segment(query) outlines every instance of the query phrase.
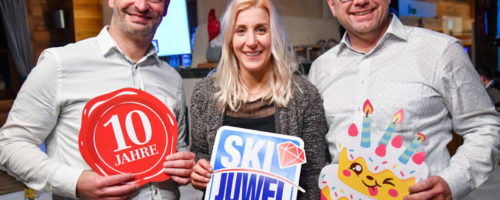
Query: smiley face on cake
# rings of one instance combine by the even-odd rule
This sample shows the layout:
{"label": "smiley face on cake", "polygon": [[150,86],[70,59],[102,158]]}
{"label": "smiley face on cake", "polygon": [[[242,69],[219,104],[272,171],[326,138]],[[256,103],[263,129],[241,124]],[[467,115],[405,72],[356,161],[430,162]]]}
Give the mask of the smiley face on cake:
{"label": "smiley face on cake", "polygon": [[421,133],[417,133],[414,141],[405,148],[402,143],[402,135],[393,134],[396,126],[402,122],[404,118],[404,112],[401,108],[394,116],[392,121],[381,137],[373,141],[371,139],[369,115],[373,113],[373,108],[368,99],[363,106],[365,115],[363,119],[362,130],[360,135],[357,127],[353,122],[346,134],[340,134],[338,140],[338,148],[340,151],[338,164],[329,165],[323,168],[320,175],[319,186],[322,191],[322,200],[339,199],[401,199],[409,193],[408,188],[414,184],[426,178],[428,174],[428,169],[424,162],[425,156],[425,152],[415,152],[420,144],[425,141],[425,135]]}

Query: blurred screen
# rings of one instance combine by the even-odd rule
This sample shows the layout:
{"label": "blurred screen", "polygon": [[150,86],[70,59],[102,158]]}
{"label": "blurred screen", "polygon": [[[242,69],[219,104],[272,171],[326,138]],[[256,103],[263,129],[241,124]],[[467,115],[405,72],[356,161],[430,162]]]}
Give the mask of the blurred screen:
{"label": "blurred screen", "polygon": [[165,56],[185,54],[191,54],[190,38],[188,21],[186,4],[186,0],[171,0],[170,3],[167,14],[163,19],[156,32],[152,42],[155,47],[157,51],[159,56]]}

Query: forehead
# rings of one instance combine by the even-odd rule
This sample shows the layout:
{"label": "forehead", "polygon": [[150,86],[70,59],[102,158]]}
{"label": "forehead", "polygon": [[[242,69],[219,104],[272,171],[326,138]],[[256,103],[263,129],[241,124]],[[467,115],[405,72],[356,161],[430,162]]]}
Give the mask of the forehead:
{"label": "forehead", "polygon": [[263,8],[255,7],[250,7],[250,8],[240,11],[237,15],[235,23],[237,25],[258,24],[268,24],[270,20],[269,19],[269,14],[267,10]]}

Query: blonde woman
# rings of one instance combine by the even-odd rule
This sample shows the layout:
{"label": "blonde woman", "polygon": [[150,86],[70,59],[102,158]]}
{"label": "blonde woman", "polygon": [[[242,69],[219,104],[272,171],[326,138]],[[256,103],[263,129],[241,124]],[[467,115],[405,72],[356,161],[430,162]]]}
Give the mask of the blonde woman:
{"label": "blonde woman", "polygon": [[226,125],[301,137],[304,141],[307,161],[302,167],[299,185],[306,190],[306,194],[299,193],[298,199],[319,199],[320,192],[317,185],[318,177],[321,169],[326,163],[327,155],[325,137],[327,129],[321,98],[316,88],[301,76],[293,74],[297,67],[294,56],[286,41],[285,33],[279,22],[279,17],[271,0],[234,0],[229,4],[222,21],[223,35],[222,57],[218,67],[217,72],[197,83],[194,90],[191,103],[192,129],[192,142],[191,149],[196,155],[198,161],[191,175],[193,185],[200,189],[204,189],[209,181],[212,171],[209,161],[217,130],[221,126]]}

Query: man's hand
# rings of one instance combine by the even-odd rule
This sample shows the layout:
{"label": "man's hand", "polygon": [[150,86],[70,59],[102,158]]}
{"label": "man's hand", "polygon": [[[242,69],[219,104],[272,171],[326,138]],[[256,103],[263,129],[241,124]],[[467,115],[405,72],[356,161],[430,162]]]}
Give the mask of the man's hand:
{"label": "man's hand", "polygon": [[432,176],[414,185],[409,188],[410,195],[407,196],[403,199],[408,200],[451,200],[452,198],[451,190],[449,186],[446,181],[442,178],[438,176]]}
{"label": "man's hand", "polygon": [[80,176],[78,180],[77,187],[77,195],[83,199],[128,199],[138,190],[139,186],[135,183],[127,184],[125,183],[134,179],[134,174],[124,174],[109,176],[105,177],[100,175],[93,171],[84,171]]}
{"label": "man's hand", "polygon": [[191,182],[193,186],[199,189],[205,189],[210,179],[213,172],[213,170],[208,161],[204,159],[200,159],[197,163],[193,168],[193,172],[191,174]]}
{"label": "man's hand", "polygon": [[195,154],[191,152],[177,152],[175,153],[170,155],[166,157],[166,161],[164,163],[165,173],[170,176],[171,176],[171,179],[181,185],[185,185],[189,183],[191,181],[190,179],[190,175],[192,171],[193,166],[195,165]]}

